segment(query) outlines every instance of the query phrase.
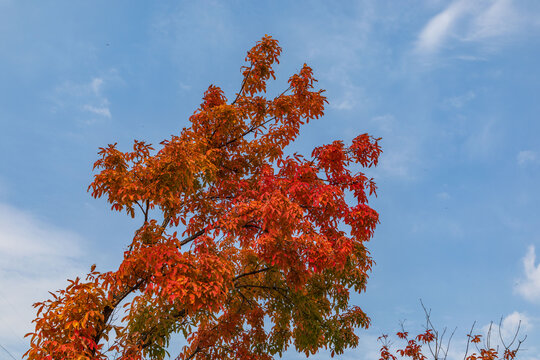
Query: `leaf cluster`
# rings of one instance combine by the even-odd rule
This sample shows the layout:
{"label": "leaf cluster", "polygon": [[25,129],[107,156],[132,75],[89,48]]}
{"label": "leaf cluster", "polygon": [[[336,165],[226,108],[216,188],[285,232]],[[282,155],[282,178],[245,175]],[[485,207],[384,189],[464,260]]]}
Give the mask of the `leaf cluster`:
{"label": "leaf cluster", "polygon": [[[286,156],[283,149],[298,136],[301,125],[323,116],[326,100],[323,90],[316,90],[312,69],[306,65],[289,78],[287,90],[272,99],[266,96],[267,81],[275,78],[273,67],[282,51],[276,40],[266,35],[247,54],[241,86],[233,101],[229,101],[219,87],[211,85],[204,94],[202,103],[190,118],[191,126],[161,143],[158,150],[143,141],[135,141],[131,151],[122,151],[114,144],[101,148],[94,168],[97,172],[89,188],[94,198],[105,197],[114,211],[124,211],[133,218],[139,211],[145,220],[129,244],[118,270],[103,273],[91,272],[87,282],[76,281],[49,300],[37,304],[36,330],[31,335],[31,348],[26,354],[27,359],[104,359],[111,356],[121,359],[165,358],[172,333],[183,333],[188,342],[178,359],[269,359],[284,352],[292,343],[301,352],[312,354],[324,346],[337,354],[359,343],[354,329],[369,326],[369,318],[359,307],[349,306],[350,291],[363,292],[373,262],[364,243],[371,239],[379,216],[368,204],[368,196],[376,193],[375,183],[362,172],[352,170],[355,164],[365,167],[375,166],[381,150],[377,139],[365,134],[357,136],[349,146],[340,141],[317,147],[309,158],[296,154]],[[124,307],[123,321],[114,322],[115,315]]]}

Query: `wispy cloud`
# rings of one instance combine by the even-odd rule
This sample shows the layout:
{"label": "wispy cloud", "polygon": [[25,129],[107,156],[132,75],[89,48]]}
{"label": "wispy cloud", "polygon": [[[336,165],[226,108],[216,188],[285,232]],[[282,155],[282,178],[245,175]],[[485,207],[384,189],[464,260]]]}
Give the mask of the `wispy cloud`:
{"label": "wispy cloud", "polygon": [[375,116],[375,117],[371,119],[371,122],[375,124],[379,129],[381,132],[385,133],[389,133],[393,132],[394,128],[396,127],[396,123],[395,118],[393,115],[389,114],[383,114],[385,115]]}
{"label": "wispy cloud", "polygon": [[412,170],[417,166],[418,159],[416,146],[410,141],[404,141],[401,147],[396,147],[391,149],[387,149],[381,156],[378,168],[382,173],[381,176],[397,179],[397,178],[402,179],[411,180],[416,179],[418,175]]}
{"label": "wispy cloud", "polygon": [[186,92],[191,90],[192,88],[192,86],[183,82],[179,82],[178,84],[180,88],[182,91],[186,91]]}
{"label": "wispy cloud", "polygon": [[[160,49],[168,49],[173,60],[182,62],[186,59],[195,59],[209,49],[215,50],[231,45],[237,39],[234,35],[234,14],[229,3],[213,0],[203,0],[195,2],[173,3],[162,7],[162,11],[157,12],[154,16],[150,30],[154,39],[152,43],[160,45]],[[189,53],[185,52],[186,47],[192,47],[195,51]]]}
{"label": "wispy cloud", "polygon": [[83,110],[102,116],[107,118],[111,118],[111,116],[110,109],[107,107],[98,107],[86,104],[86,105],[83,106]]}
{"label": "wispy cloud", "polygon": [[82,240],[78,235],[72,232],[57,228],[37,218],[31,214],[5,204],[0,203],[0,274],[0,331],[1,343],[14,355],[24,352],[27,342],[22,336],[33,329],[31,321],[36,314],[31,304],[37,301],[43,300],[49,297],[48,292],[65,286],[66,278],[82,272],[80,261],[82,254],[81,248]]}
{"label": "wispy cloud", "polygon": [[355,109],[359,106],[365,105],[366,101],[366,97],[364,89],[354,84],[347,77],[343,77],[341,81],[341,88],[343,89],[339,95],[334,99],[330,103],[330,107],[337,110],[347,111]]}
{"label": "wispy cloud", "polygon": [[518,165],[523,166],[527,165],[528,164],[537,162],[537,154],[535,151],[529,150],[524,150],[519,152],[516,158]]}
{"label": "wispy cloud", "polygon": [[419,34],[416,46],[417,51],[421,53],[432,53],[438,50],[450,36],[457,22],[471,8],[467,1],[461,0],[453,2],[445,9],[431,19]]}
{"label": "wispy cloud", "polygon": [[371,123],[378,128],[375,133],[381,135],[383,139],[382,144],[384,150],[380,158],[377,168],[373,170],[376,178],[389,178],[405,180],[413,180],[417,178],[419,174],[418,168],[422,161],[422,157],[420,153],[420,149],[422,145],[422,135],[417,133],[413,135],[407,130],[403,129],[406,127],[404,123],[398,120],[391,114],[385,114],[371,118]]}
{"label": "wispy cloud", "polygon": [[493,152],[500,143],[503,136],[501,128],[500,121],[493,119],[478,119],[478,122],[470,129],[470,133],[463,145],[463,151],[470,159],[488,159],[493,156]]}
{"label": "wispy cloud", "polygon": [[436,194],[436,197],[441,200],[448,200],[452,197],[451,196],[448,192],[440,192]]}
{"label": "wispy cloud", "polygon": [[89,85],[90,88],[95,95],[100,95],[102,86],[104,82],[104,80],[103,79],[98,77],[99,78],[93,78]]}
{"label": "wispy cloud", "polygon": [[444,105],[458,109],[462,108],[476,97],[476,94],[472,91],[468,91],[467,93],[457,96],[446,98],[443,102]]}
{"label": "wispy cloud", "polygon": [[522,296],[527,300],[533,302],[540,302],[540,264],[536,266],[536,259],[535,248],[532,244],[528,249],[526,254],[522,261],[524,270],[524,278],[520,279],[515,288],[515,291]]}
{"label": "wispy cloud", "polygon": [[519,29],[521,16],[514,7],[511,0],[497,0],[487,3],[485,8],[478,10],[472,20],[471,29],[469,33],[469,40],[479,40],[502,36],[512,33]]}
{"label": "wispy cloud", "polygon": [[109,80],[119,80],[117,72],[113,70],[104,76],[100,76],[94,77],[87,82],[79,83],[68,81],[56,87],[53,93],[52,100],[54,104],[53,109],[54,112],[62,111],[73,112],[73,113],[80,112],[91,114],[95,118],[85,120],[87,124],[97,120],[95,117],[103,119],[108,119],[112,118],[109,99],[104,93],[104,88]]}
{"label": "wispy cloud", "polygon": [[[428,21],[419,34],[415,46],[415,51],[422,55],[434,55],[445,49],[467,44],[480,44],[487,45],[491,48],[496,48],[503,43],[498,41],[519,33],[526,34],[526,30],[538,27],[532,16],[525,9],[520,7],[511,0],[481,0],[477,1],[455,0]],[[538,8],[531,11],[534,13]]]}
{"label": "wispy cloud", "polygon": [[[356,2],[343,13],[344,7],[336,6],[332,3],[320,3],[322,11],[318,11],[318,21],[307,18],[302,20],[296,16],[286,17],[285,27],[290,31],[290,39],[295,39],[300,50],[296,52],[307,57],[309,63],[316,59],[319,64],[329,64],[326,66],[318,66],[319,70],[315,69],[316,75],[327,90],[330,103],[329,107],[341,111],[362,110],[372,99],[366,90],[364,81],[358,81],[357,74],[365,69],[371,54],[376,53],[378,43],[373,41],[374,24],[378,16],[375,3],[369,0],[361,0]],[[320,22],[325,24],[324,30],[320,26]]]}

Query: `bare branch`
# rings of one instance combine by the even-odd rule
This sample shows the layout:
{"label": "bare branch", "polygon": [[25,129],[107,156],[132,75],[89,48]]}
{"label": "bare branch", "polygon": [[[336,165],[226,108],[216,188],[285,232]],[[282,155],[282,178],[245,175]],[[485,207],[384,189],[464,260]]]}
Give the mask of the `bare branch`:
{"label": "bare branch", "polygon": [[449,337],[446,349],[445,354],[443,359],[446,360],[447,358],[448,353],[450,346],[451,341],[454,335],[456,330],[457,330],[457,327],[456,327]]}
{"label": "bare branch", "polygon": [[472,335],[476,322],[477,321],[474,321],[470,331],[468,335],[467,336],[467,342],[466,349],[464,357],[464,360],[466,360]]}

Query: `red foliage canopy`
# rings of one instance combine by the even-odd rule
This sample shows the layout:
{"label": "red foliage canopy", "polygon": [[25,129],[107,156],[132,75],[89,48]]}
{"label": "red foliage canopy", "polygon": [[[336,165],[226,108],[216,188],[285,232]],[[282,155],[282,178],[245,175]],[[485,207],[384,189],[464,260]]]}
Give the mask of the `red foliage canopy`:
{"label": "red foliage canopy", "polygon": [[[92,268],[85,281],[77,279],[45,301],[37,304],[36,331],[30,334],[32,348],[24,355],[29,359],[104,359],[114,355],[121,359],[164,358],[172,333],[183,332],[188,342],[179,359],[270,359],[275,354],[280,354],[293,342],[297,350],[309,354],[327,346],[335,354],[359,343],[353,329],[369,326],[369,319],[361,309],[348,304],[350,290],[364,291],[372,260],[365,246],[378,222],[378,214],[367,205],[367,197],[375,192],[376,185],[362,173],[351,169],[354,163],[368,168],[376,164],[381,150],[376,139],[365,134],[356,137],[348,147],[341,141],[315,148],[310,158],[284,155],[284,148],[297,137],[301,125],[322,116],[326,100],[322,90],[315,90],[312,69],[306,65],[288,80],[289,88],[272,100],[265,97],[267,80],[275,78],[273,67],[281,51],[277,41],[266,35],[247,54],[241,89],[230,103],[220,88],[212,85],[206,90],[201,106],[190,118],[191,126],[161,143],[159,151],[142,141],[134,141],[133,151],[121,152],[115,144],[101,149],[94,167],[98,171],[89,189],[94,197],[106,197],[113,210],[125,211],[134,218],[136,211],[142,211],[144,223],[137,231],[118,270],[101,273]],[[125,316],[121,322],[112,320],[123,304]]]}

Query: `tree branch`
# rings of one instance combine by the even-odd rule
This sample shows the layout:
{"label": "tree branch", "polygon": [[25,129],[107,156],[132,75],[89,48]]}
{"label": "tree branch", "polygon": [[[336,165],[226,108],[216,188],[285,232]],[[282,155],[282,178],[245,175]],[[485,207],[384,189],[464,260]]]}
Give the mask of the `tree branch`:
{"label": "tree branch", "polygon": [[231,144],[235,142],[254,131],[255,130],[263,126],[269,122],[276,119],[276,117],[271,117],[273,118],[270,118],[258,125],[254,126],[253,126],[247,130],[239,136],[217,147],[217,149],[219,149]]}
{"label": "tree branch", "polygon": [[144,212],[145,216],[145,224],[148,220],[148,215],[150,206],[149,201],[149,199],[147,199],[146,202],[146,211]]}
{"label": "tree branch", "polygon": [[463,359],[466,360],[469,348],[470,342],[472,335],[476,322],[476,320],[473,324],[469,333],[467,336],[468,339],[467,340],[466,350]]}
{"label": "tree branch", "polygon": [[145,217],[145,224],[147,220],[147,213],[138,201],[134,201],[135,204],[138,205],[142,212]]}
{"label": "tree branch", "polygon": [[132,287],[128,287],[121,292],[117,294],[113,295],[111,306],[107,305],[102,311],[103,317],[102,325],[97,328],[97,333],[94,337],[94,340],[97,345],[101,339],[105,326],[108,322],[111,316],[118,305],[131,293],[135,291],[141,287],[146,280],[146,278],[142,278],[136,283]]}
{"label": "tree branch", "polygon": [[267,267],[262,269],[261,269],[238,275],[234,278],[233,277],[233,281],[235,281],[243,277],[248,276],[259,273],[267,271],[272,269],[272,267]]}
{"label": "tree branch", "polygon": [[[190,356],[186,358],[186,360],[190,360],[191,359],[201,350],[200,347],[197,346],[197,347],[191,355],[190,353]],[[178,356],[176,360],[179,360],[180,358],[180,356]]]}
{"label": "tree branch", "polygon": [[[152,345],[151,336],[153,332],[157,329],[158,325],[162,324],[158,323],[154,325],[149,329],[141,334],[142,340],[141,345],[141,349],[145,349],[149,346]],[[175,320],[186,316],[187,312],[185,309],[183,309],[178,311],[170,313],[172,319]]]}
{"label": "tree branch", "polygon": [[240,97],[242,93],[245,86],[246,81],[247,77],[251,74],[251,71],[253,67],[253,65],[252,63],[248,69],[247,67],[248,73],[244,78],[242,82],[241,87],[235,99],[231,104],[232,105],[234,105]]}
{"label": "tree branch", "polygon": [[194,234],[184,239],[180,242],[181,247],[182,246],[194,240],[198,237],[204,234],[205,232],[205,230],[200,230]]}
{"label": "tree branch", "polygon": [[282,288],[274,286],[257,285],[253,284],[244,284],[240,285],[236,285],[235,287],[236,289],[245,288],[257,288],[262,289],[273,290],[275,291],[286,299],[289,300],[291,299],[287,296],[287,289]]}

